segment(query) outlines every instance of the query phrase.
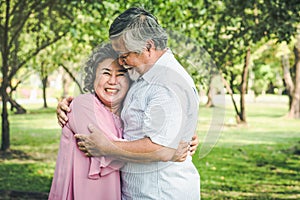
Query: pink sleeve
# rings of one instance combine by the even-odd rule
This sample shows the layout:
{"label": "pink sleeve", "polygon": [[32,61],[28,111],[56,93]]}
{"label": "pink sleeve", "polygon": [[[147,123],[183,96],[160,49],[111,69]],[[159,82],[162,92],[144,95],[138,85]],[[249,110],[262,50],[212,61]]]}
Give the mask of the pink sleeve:
{"label": "pink sleeve", "polygon": [[[88,128],[88,124],[92,123],[99,129],[103,131],[109,139],[114,140],[119,140],[122,133],[116,125],[118,123],[112,114],[99,102],[100,101],[91,94],[84,94],[86,95],[81,95],[75,98],[70,106],[72,111],[69,119],[70,125],[74,133],[81,134],[90,134]],[[92,179],[96,179],[100,176],[103,176],[112,172],[120,169],[124,164],[114,159],[105,157],[93,158],[92,156],[90,164],[88,177]]]}

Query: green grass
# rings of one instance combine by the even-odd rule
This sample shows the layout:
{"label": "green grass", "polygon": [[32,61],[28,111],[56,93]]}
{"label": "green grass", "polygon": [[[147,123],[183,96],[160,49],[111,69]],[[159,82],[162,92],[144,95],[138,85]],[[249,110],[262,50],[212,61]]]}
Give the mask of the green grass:
{"label": "green grass", "polygon": [[48,192],[50,187],[54,170],[60,135],[60,128],[56,121],[55,111],[54,107],[46,109],[42,109],[36,106],[31,106],[28,110],[28,114],[22,115],[18,115],[10,114],[9,120],[10,122],[10,142],[11,144],[9,153],[1,153],[0,162],[0,190],[14,190],[40,192]]}
{"label": "green grass", "polygon": [[[210,153],[203,158],[200,149],[192,159],[197,167],[201,177],[201,191],[202,199],[300,199],[300,193],[300,120],[285,119],[287,105],[283,104],[271,104],[267,102],[261,103],[258,102],[247,105],[247,118],[248,124],[239,126],[231,123],[225,125],[218,141]],[[208,131],[200,127],[208,127],[210,122],[206,116],[211,116],[212,111],[202,107],[204,114],[200,117],[204,123],[199,125],[200,131]],[[232,106],[228,106],[226,109],[225,123],[229,121],[234,115]]]}
{"label": "green grass", "polygon": [[[287,112],[287,104],[280,102],[268,102],[268,96],[265,101],[252,102],[247,104],[247,125],[235,125],[234,120],[234,112],[231,104],[227,105],[223,118],[220,112],[214,115],[213,109],[200,107],[199,135],[203,148],[199,147],[193,159],[201,177],[201,193],[202,199],[300,199],[300,120],[291,120],[284,117]],[[50,109],[41,109],[37,107],[28,108],[29,113],[25,115],[10,115],[11,139],[11,151],[6,154],[1,153],[0,162],[0,190],[13,190],[39,192],[49,192],[55,165],[60,134],[60,128],[57,123],[55,113],[55,104]],[[208,132],[212,122],[217,124],[224,119],[225,124],[222,128],[222,132]],[[208,133],[213,138],[218,138],[216,145],[212,139],[213,148],[208,150],[204,148],[208,143],[203,142]],[[223,109],[215,108],[215,112]]]}

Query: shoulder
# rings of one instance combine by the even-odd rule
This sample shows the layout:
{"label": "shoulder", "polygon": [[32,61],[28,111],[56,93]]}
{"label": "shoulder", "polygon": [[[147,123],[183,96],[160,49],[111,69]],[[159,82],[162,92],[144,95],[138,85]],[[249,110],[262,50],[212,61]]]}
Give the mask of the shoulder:
{"label": "shoulder", "polygon": [[71,103],[71,105],[74,104],[72,105],[82,104],[84,102],[92,102],[90,101],[96,97],[94,95],[90,93],[85,93],[87,94],[81,94],[75,97]]}

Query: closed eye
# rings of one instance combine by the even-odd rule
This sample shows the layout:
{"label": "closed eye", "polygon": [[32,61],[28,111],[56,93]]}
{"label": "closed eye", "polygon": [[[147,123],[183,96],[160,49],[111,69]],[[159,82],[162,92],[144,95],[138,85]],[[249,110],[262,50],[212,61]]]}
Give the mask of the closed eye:
{"label": "closed eye", "polygon": [[106,71],[104,71],[103,74],[106,75],[111,75],[111,73]]}
{"label": "closed eye", "polygon": [[118,58],[122,59],[126,59],[129,55],[130,54],[125,54],[127,55],[122,55]]}

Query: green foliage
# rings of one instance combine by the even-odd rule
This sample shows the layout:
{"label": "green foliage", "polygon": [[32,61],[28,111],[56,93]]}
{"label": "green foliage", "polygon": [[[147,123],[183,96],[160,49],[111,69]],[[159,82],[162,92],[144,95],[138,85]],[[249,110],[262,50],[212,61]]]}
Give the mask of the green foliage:
{"label": "green foliage", "polygon": [[238,89],[238,84],[234,84],[234,82],[241,82],[233,79],[239,78],[244,61],[243,58],[249,46],[254,53],[255,49],[255,45],[259,42],[265,39],[269,40],[274,39],[277,41],[290,41],[292,37],[296,34],[296,26],[299,22],[300,14],[300,6],[299,2],[295,0],[286,2],[287,1],[272,1],[268,0],[256,1],[243,1],[237,0],[233,1],[206,1],[205,6],[207,12],[211,15],[210,20],[205,23],[202,27],[208,26],[205,43],[204,47],[212,57],[217,65],[223,72],[228,82],[233,83],[232,87]]}
{"label": "green foliage", "polygon": [[[22,12],[16,13],[12,20],[13,24],[28,15],[28,19],[22,32],[19,33],[21,39],[15,49],[19,49],[18,54],[20,58],[14,61],[20,63],[36,48],[57,36],[66,33],[65,37],[59,42],[55,44],[44,54],[48,55],[49,67],[55,69],[61,64],[65,65],[74,74],[80,70],[82,62],[93,48],[103,42],[108,40],[108,28],[112,21],[119,13],[132,6],[142,6],[154,13],[158,18],[159,22],[170,32],[178,34],[188,40],[195,41],[194,46],[205,49],[218,68],[222,70],[228,82],[233,83],[233,89],[237,90],[239,84],[241,69],[246,48],[255,44],[265,38],[270,39],[274,38],[279,41],[289,41],[295,33],[296,24],[299,23],[299,11],[300,5],[297,0],[285,1],[273,1],[269,0],[255,1],[213,1],[209,0],[203,1],[179,1],[145,0],[141,2],[136,0],[120,1],[105,0],[107,1],[71,1],[38,1],[24,2],[12,3],[12,7],[17,5],[17,11],[22,7]],[[188,69],[197,83],[203,83],[203,77],[193,69]],[[195,58],[185,57],[183,63],[194,62]],[[197,51],[193,51],[194,57],[201,57]],[[170,47],[179,40],[170,41]],[[41,66],[41,58],[39,61],[34,66]],[[181,52],[185,55],[192,52]],[[39,53],[36,57],[42,57]]]}

